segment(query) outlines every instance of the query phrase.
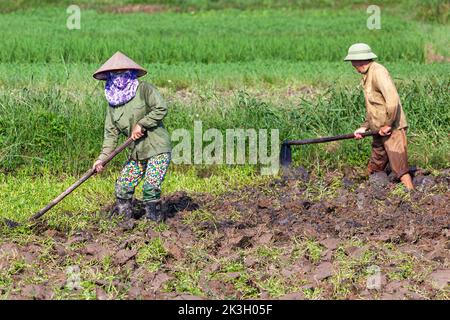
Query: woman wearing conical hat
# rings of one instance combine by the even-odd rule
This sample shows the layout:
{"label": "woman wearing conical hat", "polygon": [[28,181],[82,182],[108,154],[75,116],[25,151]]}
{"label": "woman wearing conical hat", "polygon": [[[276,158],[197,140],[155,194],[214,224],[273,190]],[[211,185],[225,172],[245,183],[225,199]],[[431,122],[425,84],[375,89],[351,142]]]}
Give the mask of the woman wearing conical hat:
{"label": "woman wearing conical hat", "polygon": [[132,218],[132,199],[136,188],[140,181],[144,179],[143,188],[143,196],[145,212],[144,218],[156,221],[164,220],[160,203],[161,187],[171,159],[171,148],[170,137],[162,122],[167,113],[167,106],[154,86],[137,78],[145,75],[147,71],[132,60],[120,52],[116,52],[103,66],[92,75],[95,79],[105,81],[105,95],[108,105],[105,122],[103,147],[98,160],[93,164],[97,173],[103,170],[102,163],[115,148],[120,134],[130,137],[135,141],[131,147],[129,159],[123,168],[115,185],[116,203],[113,213],[128,218]]}

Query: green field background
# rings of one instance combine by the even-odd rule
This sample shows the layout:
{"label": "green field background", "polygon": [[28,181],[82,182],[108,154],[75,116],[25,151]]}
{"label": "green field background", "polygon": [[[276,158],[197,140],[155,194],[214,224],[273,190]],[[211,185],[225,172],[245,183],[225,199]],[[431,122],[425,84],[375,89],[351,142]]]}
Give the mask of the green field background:
{"label": "green field background", "polygon": [[[408,119],[409,158],[412,165],[433,169],[450,167],[449,48],[448,4],[438,1],[381,1],[381,30],[367,30],[366,23],[368,16],[365,2],[313,1],[176,1],[164,2],[163,10],[155,13],[113,13],[118,7],[139,3],[130,1],[81,2],[81,30],[68,30],[66,26],[68,2],[38,1],[2,1],[0,8],[0,145],[0,215],[22,217],[54,197],[91,166],[102,145],[104,117],[107,105],[103,95],[103,84],[92,79],[92,73],[117,50],[121,50],[150,71],[144,79],[157,85],[169,105],[169,114],[165,122],[170,132],[178,128],[193,129],[193,120],[202,120],[204,129],[253,128],[280,129],[280,139],[297,139],[353,132],[364,117],[364,100],[359,84],[360,76],[343,60],[349,46],[356,42],[368,42],[394,78]],[[177,190],[223,192],[259,180],[257,167],[194,167],[172,166],[166,184],[166,192]],[[315,170],[338,169],[347,166],[363,169],[370,152],[370,142],[366,140],[294,148],[294,163]],[[114,178],[126,156],[121,154],[103,176],[95,179],[55,211],[86,212],[96,210],[111,197]],[[214,173],[207,179],[201,179],[198,170],[209,170]],[[33,202],[25,195],[33,195]]]}

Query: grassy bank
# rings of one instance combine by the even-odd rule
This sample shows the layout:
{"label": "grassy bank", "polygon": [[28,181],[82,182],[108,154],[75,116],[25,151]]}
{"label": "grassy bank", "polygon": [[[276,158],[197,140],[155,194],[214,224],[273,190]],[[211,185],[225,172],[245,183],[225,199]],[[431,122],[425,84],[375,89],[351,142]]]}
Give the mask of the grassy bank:
{"label": "grassy bank", "polygon": [[[80,93],[57,87],[42,89],[27,88],[5,92],[1,95],[0,134],[0,146],[1,172],[23,171],[33,174],[48,172],[56,174],[84,172],[98,155],[102,143],[105,104],[101,89]],[[340,89],[329,88],[319,94],[291,99],[279,97],[274,101],[240,90],[231,92],[229,97],[223,99],[212,91],[199,92],[200,98],[192,101],[180,99],[170,100],[170,111],[165,122],[169,132],[183,127],[192,133],[195,119],[202,121],[204,131],[210,128],[217,128],[223,133],[230,128],[257,129],[280,129],[280,139],[296,139],[352,132],[361,123],[364,116],[364,99],[360,88],[346,88]],[[419,166],[447,167],[449,163],[450,142],[448,136],[450,119],[448,81],[429,81],[418,84],[414,82],[398,86],[410,126],[411,162]],[[295,149],[295,159],[305,166],[320,160],[334,168],[342,163],[361,165],[367,160],[370,145],[366,142],[344,142]],[[114,162],[119,165],[125,159],[124,155]]]}

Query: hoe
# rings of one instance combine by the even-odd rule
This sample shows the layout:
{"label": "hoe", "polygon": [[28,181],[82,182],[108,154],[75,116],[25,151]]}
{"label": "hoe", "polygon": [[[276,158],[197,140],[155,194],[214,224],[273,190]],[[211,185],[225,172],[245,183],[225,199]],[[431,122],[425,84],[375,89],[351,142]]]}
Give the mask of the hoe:
{"label": "hoe", "polygon": [[[280,151],[280,162],[283,167],[288,167],[292,161],[292,154],[291,145],[302,145],[327,142],[348,139],[354,138],[354,133],[329,137],[300,140],[287,140],[283,142]],[[34,222],[42,216],[82,184],[95,174],[95,169],[91,168],[76,182],[42,209],[29,218],[29,222]],[[111,161],[114,157],[130,145],[134,141],[129,137],[124,143],[117,148],[103,161],[103,165],[105,165]],[[9,219],[5,219],[5,224],[9,227],[13,228],[19,226],[18,222]],[[364,137],[377,135],[377,133],[369,132],[360,134]]]}
{"label": "hoe", "polygon": [[[46,206],[38,212],[29,218],[29,222],[33,222],[38,219],[62,200],[93,175],[96,173],[95,169],[91,168],[76,182],[72,185],[66,190],[53,200]],[[133,141],[130,136],[123,144],[118,147],[104,160],[102,164],[105,165],[112,160],[115,156],[121,152],[130,145]],[[15,227],[19,226],[19,223],[15,221],[8,219],[3,220],[7,226],[11,228],[15,228]]]}
{"label": "hoe", "polygon": [[[280,164],[284,167],[288,167],[292,162],[292,154],[291,145],[302,145],[320,143],[335,141],[339,140],[350,139],[354,138],[354,134],[352,132],[351,134],[347,134],[328,137],[300,140],[288,140],[284,141],[281,147],[280,152]],[[361,134],[362,137],[373,136],[378,135],[378,133],[372,132],[366,132]]]}

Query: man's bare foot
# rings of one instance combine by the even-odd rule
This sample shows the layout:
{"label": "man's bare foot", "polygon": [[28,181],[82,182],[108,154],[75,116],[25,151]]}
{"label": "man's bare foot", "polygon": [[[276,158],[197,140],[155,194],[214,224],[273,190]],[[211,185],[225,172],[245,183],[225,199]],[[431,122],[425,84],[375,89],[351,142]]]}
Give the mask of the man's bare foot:
{"label": "man's bare foot", "polygon": [[412,179],[409,173],[405,174],[400,178],[401,181],[407,189],[412,190],[414,189],[414,185],[413,184]]}

